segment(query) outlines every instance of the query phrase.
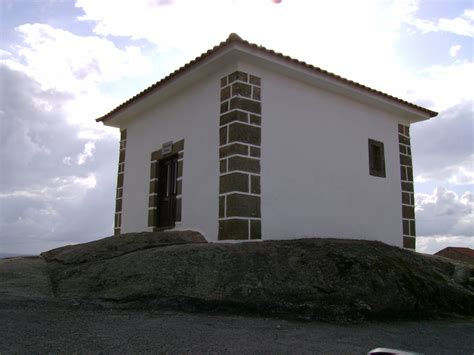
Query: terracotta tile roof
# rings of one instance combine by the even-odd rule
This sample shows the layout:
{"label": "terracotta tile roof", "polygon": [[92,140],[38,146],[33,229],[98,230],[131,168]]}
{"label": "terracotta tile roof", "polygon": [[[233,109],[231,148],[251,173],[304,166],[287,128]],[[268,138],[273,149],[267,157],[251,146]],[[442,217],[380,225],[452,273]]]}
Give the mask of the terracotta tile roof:
{"label": "terracotta tile roof", "polygon": [[336,80],[342,83],[367,92],[368,93],[377,95],[408,107],[425,113],[432,117],[436,116],[438,113],[433,111],[379,91],[353,81],[347,79],[327,71],[304,62],[255,44],[249,42],[243,39],[235,33],[231,33],[227,39],[178,69],[162,79],[121,104],[108,113],[101,117],[96,119],[97,122],[106,121],[114,116],[113,115],[137,102],[138,100],[159,89],[168,83],[179,78],[183,74],[193,69],[194,66],[229,46],[234,43],[259,51],[263,53],[272,55],[289,63],[312,71],[317,74],[326,76],[331,79]]}
{"label": "terracotta tile roof", "polygon": [[444,253],[444,252],[451,251],[471,257],[473,257],[474,259],[474,250],[466,247],[447,247],[434,254],[436,255],[440,255]]}

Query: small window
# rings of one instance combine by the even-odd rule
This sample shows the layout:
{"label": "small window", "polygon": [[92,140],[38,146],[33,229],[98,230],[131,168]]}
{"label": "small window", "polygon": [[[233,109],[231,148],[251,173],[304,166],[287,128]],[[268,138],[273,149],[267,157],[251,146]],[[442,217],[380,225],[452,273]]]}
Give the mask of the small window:
{"label": "small window", "polygon": [[380,177],[386,177],[385,169],[384,146],[383,144],[384,143],[370,139],[368,140],[369,156],[369,171],[370,175]]}

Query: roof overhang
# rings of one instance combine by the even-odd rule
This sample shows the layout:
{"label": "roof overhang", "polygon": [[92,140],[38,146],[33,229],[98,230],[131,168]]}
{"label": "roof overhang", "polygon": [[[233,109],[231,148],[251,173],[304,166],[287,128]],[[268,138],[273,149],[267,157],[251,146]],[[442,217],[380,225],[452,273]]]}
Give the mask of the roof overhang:
{"label": "roof overhang", "polygon": [[182,90],[203,78],[210,75],[220,68],[230,65],[233,61],[233,54],[236,49],[231,46],[221,50],[205,60],[195,64],[191,69],[175,74],[171,74],[155,84],[160,87],[153,88],[153,86],[145,90],[118,107],[110,113],[102,117],[97,119],[97,121],[102,121],[105,125],[119,128],[142,112],[147,110],[174,95],[178,94]]}
{"label": "roof overhang", "polygon": [[395,113],[395,114],[402,115],[412,122],[422,121],[433,117],[438,113],[429,112],[425,109],[421,110],[413,105],[408,106],[407,102],[403,102],[399,99],[394,100],[391,96],[377,92],[372,92],[367,90],[368,88],[353,82],[349,83],[335,78],[333,74],[322,72],[317,72],[311,67],[295,64],[283,58],[276,57],[270,54],[264,53],[259,53],[256,49],[241,47],[236,47],[232,55],[239,60],[245,61],[289,77],[328,91],[345,96],[362,103]]}
{"label": "roof overhang", "polygon": [[252,64],[326,90],[345,96],[362,103],[403,116],[407,120],[414,122],[425,120],[438,114],[435,112],[343,78],[310,65],[282,55],[245,41],[235,35],[231,35],[228,40],[215,47],[122,104],[109,113],[97,119],[106,125],[114,127],[121,127],[140,113],[178,93],[184,88],[224,67],[240,61]]}

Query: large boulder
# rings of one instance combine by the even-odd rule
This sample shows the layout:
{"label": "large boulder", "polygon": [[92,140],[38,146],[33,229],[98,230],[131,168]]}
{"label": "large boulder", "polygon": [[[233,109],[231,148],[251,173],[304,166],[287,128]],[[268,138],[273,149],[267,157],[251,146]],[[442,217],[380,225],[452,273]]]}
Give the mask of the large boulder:
{"label": "large boulder", "polygon": [[207,243],[206,239],[198,232],[192,231],[164,231],[162,232],[151,232],[129,233],[109,237],[86,243],[61,247],[40,254],[47,262],[57,262],[63,264],[79,264],[88,262],[113,258],[136,251],[153,248],[157,248],[177,244],[200,243]]}
{"label": "large boulder", "polygon": [[307,319],[340,320],[375,318],[415,318],[452,313],[467,315],[474,315],[474,293],[453,279],[456,265],[440,258],[426,256],[373,241],[326,239],[304,239],[284,241],[271,241],[230,244],[196,243],[165,245],[148,241],[144,249],[141,238],[128,238],[126,242],[119,236],[108,240],[69,247],[61,252],[56,251],[43,254],[47,262],[55,296],[124,307],[173,307],[196,310],[238,311],[287,316]]}

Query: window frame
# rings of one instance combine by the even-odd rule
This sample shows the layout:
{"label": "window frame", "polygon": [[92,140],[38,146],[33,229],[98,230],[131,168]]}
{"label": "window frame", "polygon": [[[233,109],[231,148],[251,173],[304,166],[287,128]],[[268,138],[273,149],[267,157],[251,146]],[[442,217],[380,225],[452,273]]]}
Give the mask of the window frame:
{"label": "window frame", "polygon": [[[368,138],[369,164],[369,175],[377,177],[386,178],[385,157],[384,148],[384,144],[383,142]],[[378,149],[380,153],[378,157],[375,154],[375,149]]]}

